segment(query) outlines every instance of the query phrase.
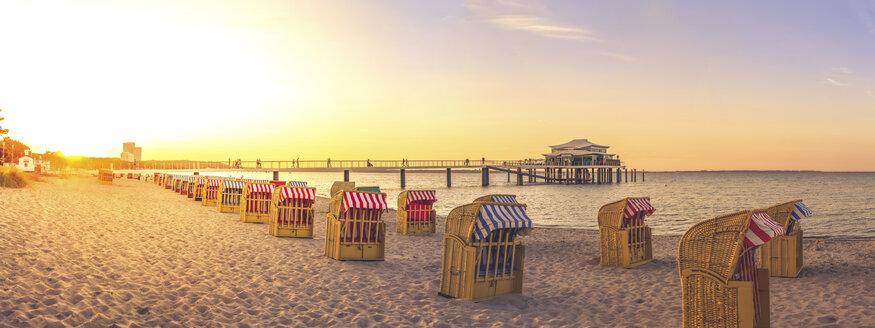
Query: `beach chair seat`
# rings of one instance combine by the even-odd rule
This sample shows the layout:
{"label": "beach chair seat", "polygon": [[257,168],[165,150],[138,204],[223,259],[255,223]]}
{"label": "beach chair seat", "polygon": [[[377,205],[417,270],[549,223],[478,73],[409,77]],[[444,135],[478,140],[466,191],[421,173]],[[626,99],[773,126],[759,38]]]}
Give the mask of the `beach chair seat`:
{"label": "beach chair seat", "polygon": [[221,184],[216,205],[219,212],[228,213],[239,213],[240,211],[241,200],[246,181],[237,181],[237,179],[230,178],[228,179],[223,179]]}
{"label": "beach chair seat", "polygon": [[682,237],[679,245],[678,264],[683,296],[683,327],[768,327],[770,322],[768,270],[756,268],[756,252],[762,244],[784,233],[783,227],[772,220],[763,209],[737,212],[702,221],[693,225]]}
{"label": "beach chair seat", "polygon": [[270,207],[274,186],[267,180],[252,180],[254,181],[245,183],[241,197],[240,217],[242,222],[257,223],[266,223],[269,221]]}
{"label": "beach chair seat", "polygon": [[332,196],[330,207],[332,211],[327,214],[326,238],[325,255],[337,260],[383,260],[385,247],[385,224],[381,218],[382,212],[388,209],[386,202],[386,195],[382,193],[343,190]]}
{"label": "beach chair seat", "polygon": [[433,208],[433,204],[436,200],[435,190],[408,190],[400,193],[398,197],[398,205],[396,227],[396,233],[403,235],[423,235],[435,233],[436,227],[436,214]]}
{"label": "beach chair seat", "polygon": [[800,199],[770,206],[766,211],[772,219],[785,229],[784,235],[773,238],[764,244],[760,250],[759,267],[769,270],[769,274],[774,277],[797,277],[803,266],[803,250],[802,246],[803,236],[803,230],[800,223],[801,219],[812,215],[812,211]]}
{"label": "beach chair seat", "polygon": [[525,248],[518,240],[518,236],[525,234],[532,226],[531,220],[525,213],[526,204],[489,202],[476,202],[455,208],[448,214],[444,237],[440,289],[440,296],[469,299],[475,302],[506,294],[522,292],[524,266]]}
{"label": "beach chair seat", "polygon": [[601,207],[598,213],[598,218],[600,242],[600,266],[632,268],[652,261],[652,232],[650,227],[646,226],[644,221],[645,217],[653,213],[654,209],[648,197],[628,198],[606,204]]}

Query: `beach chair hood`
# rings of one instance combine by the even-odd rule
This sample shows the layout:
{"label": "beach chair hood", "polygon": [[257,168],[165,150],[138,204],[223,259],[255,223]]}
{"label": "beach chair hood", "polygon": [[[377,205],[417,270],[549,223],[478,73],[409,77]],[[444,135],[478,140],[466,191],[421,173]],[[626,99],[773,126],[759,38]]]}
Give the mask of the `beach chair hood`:
{"label": "beach chair hood", "polygon": [[418,203],[432,205],[436,200],[436,194],[434,190],[410,190],[407,194],[407,200],[408,204],[413,203]]}
{"label": "beach chair hood", "polygon": [[744,241],[745,245],[752,247],[761,245],[775,237],[778,236],[784,235],[785,229],[781,225],[774,221],[764,212],[755,212],[752,216],[747,230],[745,233]]}
{"label": "beach chair hood", "polygon": [[511,206],[496,204],[482,204],[478,213],[472,235],[472,239],[476,241],[484,239],[493,231],[499,229],[520,229],[519,234],[524,235],[532,226],[531,220],[527,215],[523,206]]}
{"label": "beach chair hood", "polygon": [[343,195],[343,202],[342,209],[346,211],[351,208],[362,209],[372,209],[384,210],[389,209],[386,200],[386,195],[382,193],[359,192],[355,191],[346,191]]}
{"label": "beach chair hood", "polygon": [[246,189],[247,195],[250,195],[254,193],[272,193],[274,188],[273,184],[267,183],[249,183],[251,184],[247,184],[247,188]]}
{"label": "beach chair hood", "polygon": [[288,186],[295,187],[307,187],[307,182],[299,181],[288,181],[286,185]]}
{"label": "beach chair hood", "polygon": [[243,181],[233,181],[227,180],[229,181],[223,181],[222,187],[224,190],[228,190],[237,189],[241,190],[244,188],[245,182]]}
{"label": "beach chair hood", "polygon": [[283,186],[278,188],[279,192],[278,202],[281,203],[288,199],[296,199],[315,200],[315,188],[295,187]]}

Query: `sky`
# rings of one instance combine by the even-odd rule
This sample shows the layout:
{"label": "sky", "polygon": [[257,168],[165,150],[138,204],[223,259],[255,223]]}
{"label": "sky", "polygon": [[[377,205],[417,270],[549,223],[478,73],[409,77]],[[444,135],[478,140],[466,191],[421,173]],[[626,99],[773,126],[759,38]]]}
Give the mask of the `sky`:
{"label": "sky", "polygon": [[125,1],[0,1],[0,108],[10,135],[38,151],[61,151],[69,155],[119,157],[123,142],[132,141],[143,148],[143,160],[164,159],[225,160],[232,158],[272,160],[295,159],[449,159],[480,158],[508,160],[540,157],[550,146],[581,137],[609,147],[629,167],[651,170],[789,170],[874,171],[875,162],[875,1],[512,1],[380,1]]}

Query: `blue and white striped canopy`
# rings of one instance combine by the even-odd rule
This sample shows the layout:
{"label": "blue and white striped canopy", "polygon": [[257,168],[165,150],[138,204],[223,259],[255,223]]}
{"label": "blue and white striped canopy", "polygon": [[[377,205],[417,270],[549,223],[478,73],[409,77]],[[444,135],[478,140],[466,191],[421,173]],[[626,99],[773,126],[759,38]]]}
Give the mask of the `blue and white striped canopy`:
{"label": "blue and white striped canopy", "polygon": [[254,180],[250,180],[249,182],[254,183],[268,183],[271,181],[269,180],[258,180],[252,179]]}
{"label": "blue and white striped canopy", "polygon": [[531,219],[526,215],[524,206],[490,205],[482,205],[479,212],[472,236],[475,241],[481,240],[487,237],[492,231],[500,229],[521,228],[531,228],[532,224]]}
{"label": "blue and white striped canopy", "polygon": [[517,201],[514,195],[494,195],[492,198],[492,202],[511,203],[517,203]]}
{"label": "blue and white striped canopy", "polygon": [[299,181],[288,181],[287,186],[298,187],[307,187],[307,182]]}
{"label": "blue and white striped canopy", "polygon": [[795,203],[795,206],[793,211],[791,215],[791,218],[795,220],[799,220],[803,218],[804,217],[808,217],[812,215],[812,211],[804,204],[800,201]]}
{"label": "blue and white striped canopy", "polygon": [[242,191],[243,187],[244,189],[245,182],[241,181],[234,181],[226,180],[228,181],[223,181],[223,189],[227,190],[230,189],[239,189]]}

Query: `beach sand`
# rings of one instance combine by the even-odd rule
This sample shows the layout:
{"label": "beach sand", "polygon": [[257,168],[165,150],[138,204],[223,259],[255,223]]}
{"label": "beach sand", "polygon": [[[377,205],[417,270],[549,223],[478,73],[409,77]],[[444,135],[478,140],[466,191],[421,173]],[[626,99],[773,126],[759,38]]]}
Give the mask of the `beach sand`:
{"label": "beach sand", "polygon": [[[383,214],[388,230],[385,262],[338,262],[323,256],[326,199],[317,200],[315,239],[276,238],[269,235],[267,224],[240,223],[238,214],[224,214],[148,182],[116,179],[111,186],[98,185],[96,178],[49,179],[26,189],[0,189],[0,326],[202,326],[333,326],[368,327],[429,326],[444,327],[561,326],[584,327],[679,327],[681,323],[681,294],[676,258],[679,236],[654,236],[654,262],[632,269],[600,268],[597,231],[538,228],[521,240],[526,246],[524,293],[476,303],[438,296],[441,261],[442,234],[416,237],[396,236],[394,210]],[[839,240],[809,239],[804,241],[806,265],[799,278],[771,278],[771,322],[774,327],[875,326],[875,240]],[[441,217],[437,231],[444,231]],[[595,220],[594,214],[580,219]]]}

